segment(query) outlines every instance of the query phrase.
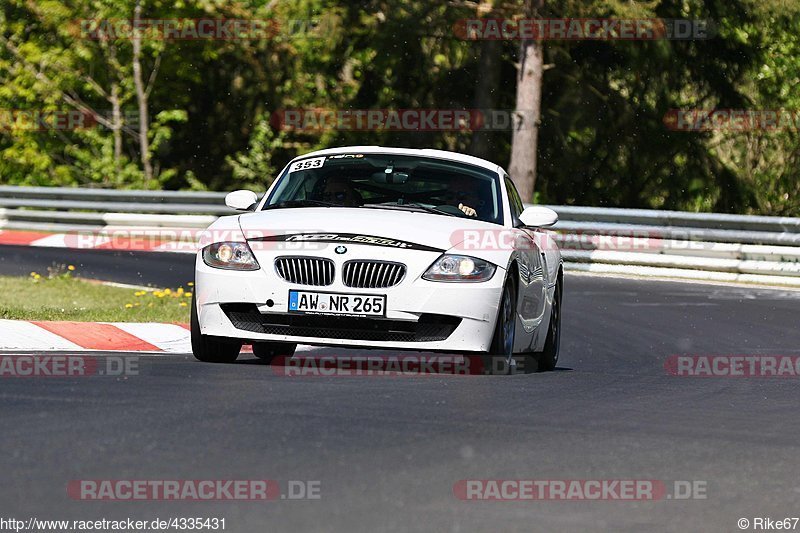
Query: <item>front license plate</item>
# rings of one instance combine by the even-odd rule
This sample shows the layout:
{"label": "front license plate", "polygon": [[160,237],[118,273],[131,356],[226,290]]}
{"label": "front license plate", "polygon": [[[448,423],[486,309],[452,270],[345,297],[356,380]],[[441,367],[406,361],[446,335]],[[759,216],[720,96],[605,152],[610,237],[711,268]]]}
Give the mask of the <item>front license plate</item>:
{"label": "front license plate", "polygon": [[288,312],[334,315],[365,316],[385,316],[386,310],[386,295],[363,295],[290,290]]}

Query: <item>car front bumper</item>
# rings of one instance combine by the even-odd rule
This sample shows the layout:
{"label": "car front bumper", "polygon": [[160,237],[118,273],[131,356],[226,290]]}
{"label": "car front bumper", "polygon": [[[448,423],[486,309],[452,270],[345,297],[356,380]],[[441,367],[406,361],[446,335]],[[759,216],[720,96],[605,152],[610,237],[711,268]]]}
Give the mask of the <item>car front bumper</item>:
{"label": "car front bumper", "polygon": [[[248,341],[273,341],[330,346],[449,352],[488,352],[494,330],[506,270],[498,268],[491,280],[478,283],[429,282],[420,278],[421,272],[438,257],[437,253],[425,254],[408,265],[408,273],[400,284],[387,289],[360,289],[345,286],[338,275],[332,285],[320,287],[289,283],[279,276],[272,267],[272,258],[260,256],[261,269],[253,271],[235,271],[218,269],[207,266],[198,254],[196,262],[196,280],[195,292],[201,334]],[[358,319],[288,313],[289,290],[306,290],[353,294],[386,294],[386,313],[383,319],[372,318]]]}

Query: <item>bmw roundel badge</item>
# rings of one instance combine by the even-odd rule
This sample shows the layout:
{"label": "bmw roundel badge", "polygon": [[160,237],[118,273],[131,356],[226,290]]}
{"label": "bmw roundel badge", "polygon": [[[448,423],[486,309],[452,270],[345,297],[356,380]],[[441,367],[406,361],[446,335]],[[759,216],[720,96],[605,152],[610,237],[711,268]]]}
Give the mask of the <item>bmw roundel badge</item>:
{"label": "bmw roundel badge", "polygon": [[340,245],[335,248],[335,253],[340,255],[345,253],[347,252],[347,248],[344,246]]}

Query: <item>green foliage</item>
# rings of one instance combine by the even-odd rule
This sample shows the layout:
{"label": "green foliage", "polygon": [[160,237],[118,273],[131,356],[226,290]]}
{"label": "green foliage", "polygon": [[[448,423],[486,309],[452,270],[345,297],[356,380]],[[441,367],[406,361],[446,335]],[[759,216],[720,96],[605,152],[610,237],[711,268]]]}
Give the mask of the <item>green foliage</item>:
{"label": "green foliage", "polygon": [[782,114],[785,122],[793,121],[794,127],[773,131],[758,130],[744,133],[731,133],[717,136],[712,151],[723,163],[753,194],[753,203],[747,211],[755,213],[789,216],[798,216],[800,212],[800,92],[797,88],[800,83],[800,41],[800,6],[795,6],[795,11],[785,11],[779,16],[770,14],[765,18],[770,30],[770,39],[766,41],[762,62],[753,74],[748,87],[748,92],[759,109],[776,111]]}
{"label": "green foliage", "polygon": [[231,167],[234,180],[243,187],[254,189],[262,189],[271,184],[280,168],[277,168],[272,159],[273,153],[284,144],[284,134],[275,135],[267,120],[262,119],[258,123],[250,140],[247,150],[227,159],[228,163]]}
{"label": "green foliage", "polygon": [[[485,141],[479,151],[503,166],[508,164],[511,133],[346,131],[302,132],[279,131],[269,118],[278,110],[298,108],[347,109],[470,109],[479,101],[510,111],[514,106],[518,41],[503,41],[494,46],[460,39],[453,28],[461,18],[519,16],[524,1],[434,2],[419,0],[302,0],[283,2],[260,0],[142,0],[144,19],[200,18],[270,20],[278,30],[264,39],[192,40],[143,40],[142,76],[149,87],[149,139],[155,179],[145,183],[139,148],[138,102],[133,82],[132,48],[130,39],[87,39],[80,36],[80,20],[132,18],[136,0],[5,0],[0,6],[0,110],[71,110],[83,105],[105,119],[97,127],[78,131],[0,128],[0,183],[226,190],[241,187],[264,189],[290,157],[312,149],[345,144],[377,144],[477,151],[476,138]],[[800,154],[797,131],[761,132],[684,132],[667,130],[662,119],[669,109],[800,109],[800,3],[786,0],[548,0],[542,17],[692,18],[716,21],[719,31],[713,39],[689,41],[545,41],[545,63],[536,199],[544,202],[799,215]],[[114,93],[125,121],[115,135],[112,113]],[[495,69],[497,83],[487,89],[478,89],[486,68]]]}

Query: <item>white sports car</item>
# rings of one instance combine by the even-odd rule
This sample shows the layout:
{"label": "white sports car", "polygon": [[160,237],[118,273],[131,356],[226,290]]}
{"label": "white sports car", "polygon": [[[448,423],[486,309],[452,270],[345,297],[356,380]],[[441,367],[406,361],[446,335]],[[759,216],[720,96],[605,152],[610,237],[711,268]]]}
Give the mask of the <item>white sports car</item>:
{"label": "white sports car", "polygon": [[479,356],[494,369],[512,370],[520,359],[541,370],[554,369],[559,355],[563,270],[560,252],[550,234],[539,230],[557,223],[557,213],[544,207],[525,208],[512,182],[502,167],[481,159],[446,151],[359,146],[317,151],[291,160],[260,201],[253,191],[234,191],[226,197],[227,206],[247,212],[219,218],[204,232],[196,261],[196,280],[191,321],[192,349],[197,360],[212,362],[233,362],[244,343],[251,343],[258,358],[291,357],[297,344],[442,352]]}

